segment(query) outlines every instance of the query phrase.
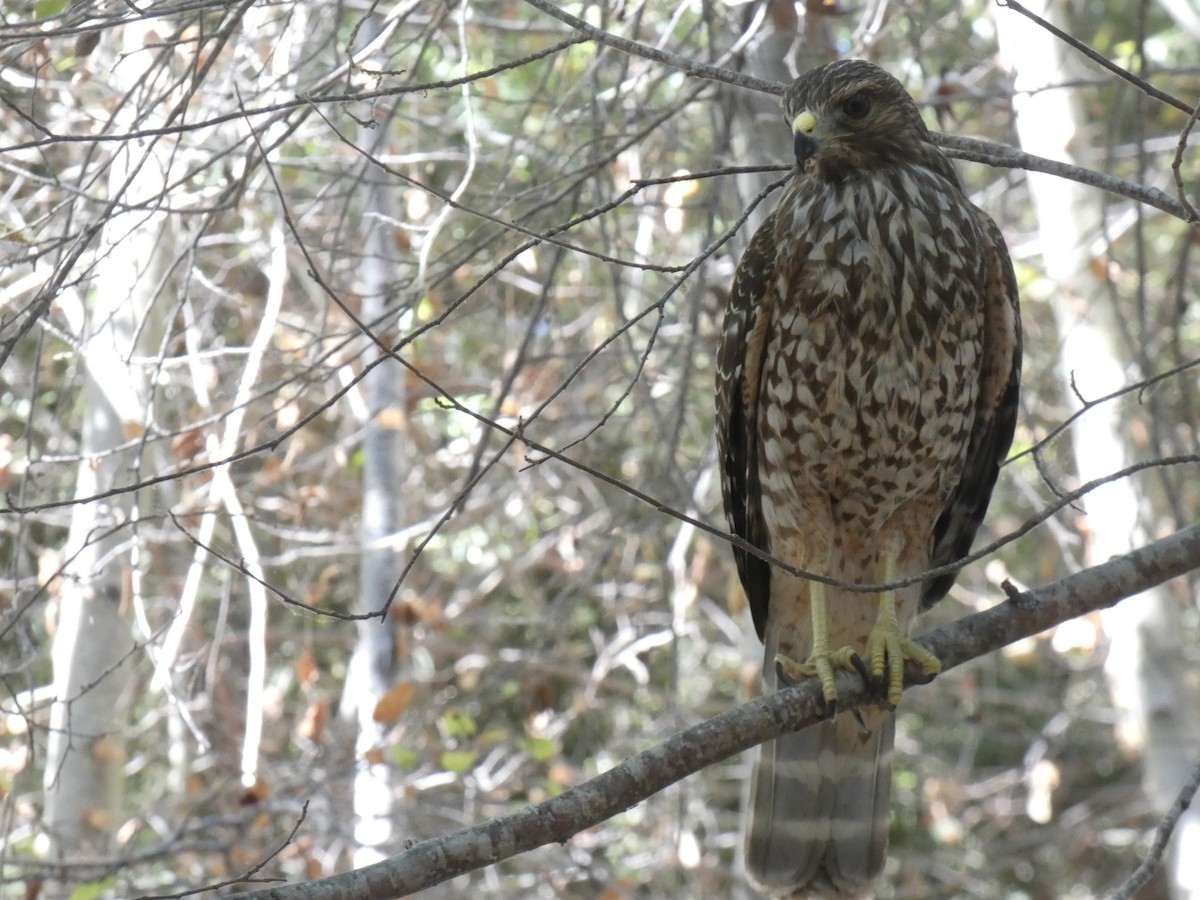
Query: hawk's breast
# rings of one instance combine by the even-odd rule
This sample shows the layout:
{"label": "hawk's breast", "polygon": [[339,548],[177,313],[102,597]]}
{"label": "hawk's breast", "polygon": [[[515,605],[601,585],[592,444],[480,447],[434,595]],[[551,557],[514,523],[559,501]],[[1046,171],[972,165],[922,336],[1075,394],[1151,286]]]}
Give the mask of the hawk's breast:
{"label": "hawk's breast", "polygon": [[827,495],[836,519],[870,533],[882,526],[899,505],[926,496],[943,502],[959,479],[976,408],[982,341],[984,264],[966,248],[981,245],[977,226],[945,192],[958,189],[930,170],[906,168],[877,178],[830,184],[801,176],[790,186],[779,208],[771,322],[764,350],[760,425],[764,500],[777,509],[792,508],[789,495],[814,489]]}

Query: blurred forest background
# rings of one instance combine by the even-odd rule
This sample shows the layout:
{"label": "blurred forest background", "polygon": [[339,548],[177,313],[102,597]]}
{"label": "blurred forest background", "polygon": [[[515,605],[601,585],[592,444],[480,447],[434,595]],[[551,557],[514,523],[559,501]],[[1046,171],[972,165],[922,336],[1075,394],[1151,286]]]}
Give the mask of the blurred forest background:
{"label": "blurred forest background", "polygon": [[[1100,173],[1094,184],[969,162],[960,168],[974,200],[1002,224],[1022,283],[1026,360],[1019,432],[978,545],[1016,535],[965,572],[922,629],[1000,601],[1002,580],[1036,587],[1194,523],[1200,503],[1200,246],[1194,226],[1200,153],[1188,146],[1189,111],[1200,95],[1200,14],[1188,0],[1082,0],[1030,5],[1083,45],[1073,48],[1014,8],[978,0],[568,2],[561,10],[637,47],[588,39],[539,1],[159,0],[142,3],[0,0],[0,828],[0,898],[169,896],[252,877],[304,882],[350,869],[561,792],[671,734],[752,697],[760,657],[733,569],[720,512],[712,428],[713,350],[736,257],[775,197],[755,198],[790,165],[790,136],[774,96],[734,84],[738,73],[778,82],[836,55],[867,56],[911,88],[935,129],[1003,144]],[[1183,578],[1106,613],[1071,622],[907,693],[899,720],[891,856],[881,898],[1088,898],[1109,895],[1132,874],[1200,748],[1196,581]],[[734,757],[575,837],[429,889],[428,897],[752,897],[737,861],[747,760]],[[1136,896],[1200,896],[1194,843]],[[1123,197],[1117,181],[1162,190],[1157,206]],[[1085,50],[1145,79],[1158,95],[1099,65]],[[728,70],[723,79],[684,73],[680,61]],[[1095,478],[1107,483],[1064,505],[1063,496]]]}

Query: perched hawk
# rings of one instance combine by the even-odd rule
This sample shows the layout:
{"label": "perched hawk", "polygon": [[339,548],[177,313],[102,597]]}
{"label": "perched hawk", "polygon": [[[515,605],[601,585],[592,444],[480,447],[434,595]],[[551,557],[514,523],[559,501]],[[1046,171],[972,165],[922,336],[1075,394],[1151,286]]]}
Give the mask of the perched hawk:
{"label": "perched hawk", "polygon": [[[793,567],[847,584],[880,584],[955,562],[968,553],[1013,436],[1021,353],[1017,287],[1006,248],[996,224],[968,200],[951,164],[934,143],[913,101],[898,81],[867,61],[842,60],[806,73],[787,90],[783,108],[794,135],[796,168],[777,208],[752,238],[735,275],[718,355],[717,428],[726,514],[733,533]],[[864,896],[886,857],[894,719],[891,710],[871,707],[763,745],[755,771],[745,857],[751,876],[773,896]],[[955,576],[947,573],[909,587],[869,594],[792,576],[741,549],[734,553],[759,636],[765,641],[764,690],[809,676],[820,678],[827,703],[837,700],[832,671],[862,660],[893,706],[900,699],[905,661],[936,673],[940,662],[906,636],[913,616],[945,595]]]}

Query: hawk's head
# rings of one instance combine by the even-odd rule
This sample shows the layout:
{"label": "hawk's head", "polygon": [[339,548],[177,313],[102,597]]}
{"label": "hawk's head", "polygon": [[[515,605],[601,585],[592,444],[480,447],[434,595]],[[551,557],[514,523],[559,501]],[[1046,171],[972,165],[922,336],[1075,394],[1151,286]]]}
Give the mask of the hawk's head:
{"label": "hawk's head", "polygon": [[825,179],[840,181],[884,167],[923,161],[932,153],[940,156],[914,102],[901,83],[881,68],[862,60],[840,60],[805,73],[791,85],[784,97],[784,113],[793,130],[798,168]]}

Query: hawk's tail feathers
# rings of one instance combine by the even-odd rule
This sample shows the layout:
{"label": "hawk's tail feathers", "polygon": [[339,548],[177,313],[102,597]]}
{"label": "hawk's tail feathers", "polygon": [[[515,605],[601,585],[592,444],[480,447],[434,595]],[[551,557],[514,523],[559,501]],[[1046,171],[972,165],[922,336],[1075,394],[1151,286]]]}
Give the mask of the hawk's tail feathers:
{"label": "hawk's tail feathers", "polygon": [[894,713],[876,709],[862,710],[863,725],[852,712],[762,745],[754,768],[746,844],[746,866],[753,880],[771,897],[867,897],[885,862],[888,834]]}

